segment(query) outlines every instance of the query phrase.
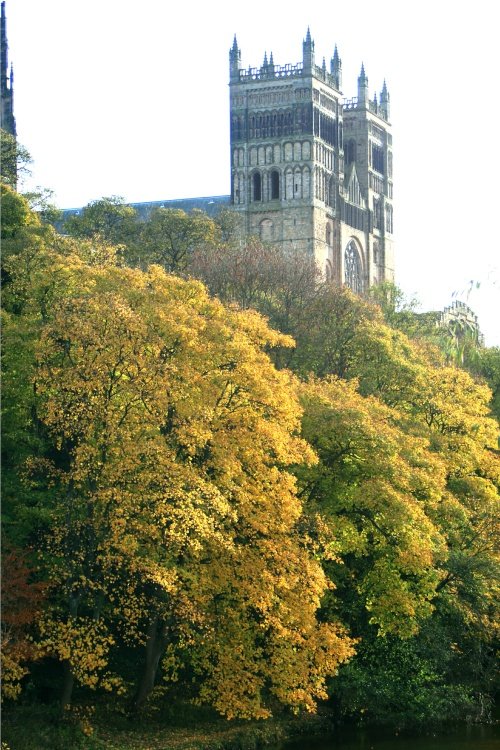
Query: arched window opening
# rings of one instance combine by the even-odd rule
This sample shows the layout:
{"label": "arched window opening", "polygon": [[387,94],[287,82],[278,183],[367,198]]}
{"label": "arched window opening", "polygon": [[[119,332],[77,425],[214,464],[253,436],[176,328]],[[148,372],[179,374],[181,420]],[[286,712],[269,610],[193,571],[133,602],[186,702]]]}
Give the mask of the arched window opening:
{"label": "arched window opening", "polygon": [[359,252],[355,242],[352,239],[348,244],[345,253],[344,261],[345,267],[345,283],[349,286],[352,291],[359,294],[363,292],[362,267]]}
{"label": "arched window opening", "polygon": [[276,170],[272,170],[270,174],[270,194],[271,200],[279,199],[280,195],[279,174]]}
{"label": "arched window opening", "polygon": [[253,185],[253,201],[262,201],[262,180],[260,172],[255,172],[252,177]]}

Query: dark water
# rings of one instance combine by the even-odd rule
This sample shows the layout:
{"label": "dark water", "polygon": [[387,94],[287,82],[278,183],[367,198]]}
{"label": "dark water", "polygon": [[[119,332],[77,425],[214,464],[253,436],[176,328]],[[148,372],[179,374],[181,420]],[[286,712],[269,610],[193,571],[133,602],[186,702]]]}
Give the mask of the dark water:
{"label": "dark water", "polygon": [[393,732],[373,731],[356,729],[348,730],[344,729],[338,730],[336,734],[328,739],[304,738],[281,745],[273,750],[500,750],[500,725],[490,726],[474,725],[451,729],[417,736],[410,736],[402,734],[397,735]]}

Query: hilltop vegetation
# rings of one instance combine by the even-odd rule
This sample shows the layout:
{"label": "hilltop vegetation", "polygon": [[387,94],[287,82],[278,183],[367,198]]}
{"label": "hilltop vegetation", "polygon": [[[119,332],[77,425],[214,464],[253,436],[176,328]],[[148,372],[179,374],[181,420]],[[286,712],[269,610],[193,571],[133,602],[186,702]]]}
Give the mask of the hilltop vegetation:
{"label": "hilltop vegetation", "polygon": [[2,188],[3,292],[3,692],[7,705],[59,704],[62,715],[79,717],[85,732],[92,732],[86,712],[92,704],[136,717],[153,707],[166,717],[187,704],[208,706],[227,719],[250,719],[313,711],[328,700],[338,718],[407,725],[461,718],[487,720],[495,688],[495,652],[498,636],[498,414],[499,352],[460,342],[460,368],[446,339],[411,310],[399,310],[382,288],[377,304],[321,280],[313,263],[252,240],[242,242],[231,213],[212,220],[203,214],[157,209],[146,223],[116,199],[95,202],[58,232],[33,213],[24,199],[5,184]]}

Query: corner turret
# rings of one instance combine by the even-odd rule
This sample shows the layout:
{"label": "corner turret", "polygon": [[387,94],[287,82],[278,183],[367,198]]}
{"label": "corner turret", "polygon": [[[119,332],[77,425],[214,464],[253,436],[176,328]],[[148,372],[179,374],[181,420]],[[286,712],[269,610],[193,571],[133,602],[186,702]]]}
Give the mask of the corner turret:
{"label": "corner turret", "polygon": [[369,104],[368,81],[365,71],[363,62],[362,64],[360,75],[358,78],[358,106],[361,107],[368,108]]}
{"label": "corner turret", "polygon": [[330,70],[331,74],[335,81],[337,90],[340,91],[342,84],[342,62],[339,56],[338,52],[337,45],[335,45],[334,54],[330,62]]}
{"label": "corner turret", "polygon": [[387,122],[390,118],[390,96],[387,87],[386,82],[384,79],[383,87],[380,96],[380,108],[383,116]]}
{"label": "corner turret", "polygon": [[307,30],[306,38],[303,42],[303,67],[304,73],[312,73],[315,64],[314,43],[311,37],[309,26]]}
{"label": "corner turret", "polygon": [[0,98],[1,102],[0,111],[0,127],[15,137],[16,135],[16,127],[13,106],[13,69],[11,65],[10,76],[8,75],[8,49],[6,23],[5,3],[3,0],[1,4],[0,27]]}
{"label": "corner turret", "polygon": [[241,67],[241,51],[238,47],[236,35],[235,33],[233,44],[229,52],[230,81],[230,82],[234,82],[239,80],[239,71]]}

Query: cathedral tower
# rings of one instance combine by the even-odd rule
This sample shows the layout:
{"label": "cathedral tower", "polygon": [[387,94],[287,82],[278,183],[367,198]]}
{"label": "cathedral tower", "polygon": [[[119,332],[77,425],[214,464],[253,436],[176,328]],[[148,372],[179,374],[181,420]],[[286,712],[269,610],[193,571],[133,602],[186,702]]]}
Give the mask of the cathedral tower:
{"label": "cathedral tower", "polygon": [[347,284],[359,293],[373,284],[394,279],[392,207],[392,139],[389,122],[389,95],[385,82],[379,100],[369,100],[368,81],[363,65],[358,81],[358,97],[345,101],[340,89],[342,82],[342,63],[336,46],[328,70],[324,57],[321,67],[316,64],[314,42],[308,29],[304,40],[302,62],[276,66],[272,53],[265,55],[261,67],[244,69],[241,65],[241,53],[236,38],[230,51],[231,204],[244,217],[246,233],[260,236],[262,240],[277,243],[290,250],[312,254],[328,279]]}
{"label": "cathedral tower", "polygon": [[0,31],[0,127],[14,137],[16,136],[16,127],[13,106],[13,69],[11,65],[9,74],[8,67],[8,48],[6,26],[5,1],[1,1]]}

